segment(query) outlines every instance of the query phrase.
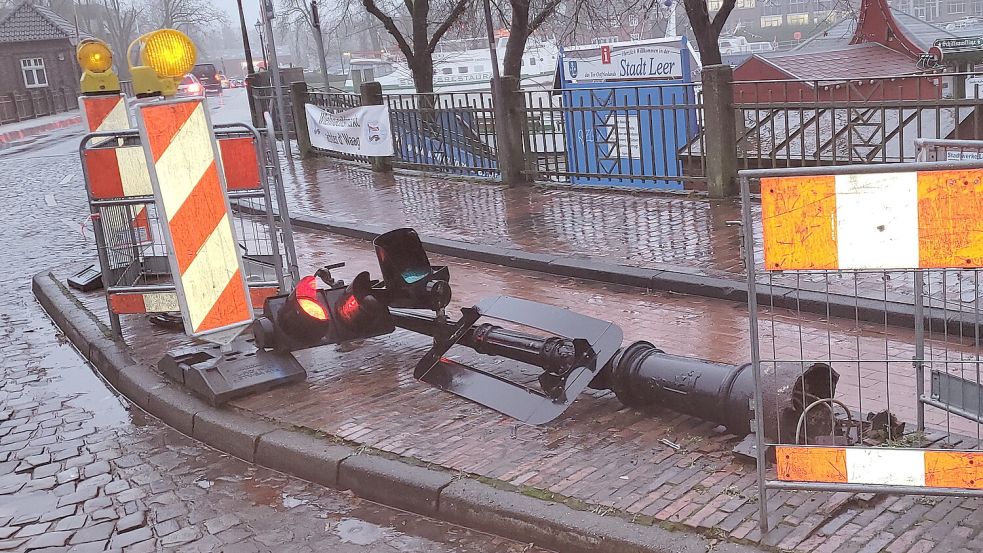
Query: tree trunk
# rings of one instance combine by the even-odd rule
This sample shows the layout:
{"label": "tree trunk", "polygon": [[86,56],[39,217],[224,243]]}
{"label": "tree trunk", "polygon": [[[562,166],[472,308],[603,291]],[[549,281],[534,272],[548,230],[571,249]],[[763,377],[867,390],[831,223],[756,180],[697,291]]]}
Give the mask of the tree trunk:
{"label": "tree trunk", "polygon": [[415,88],[417,93],[430,93],[434,92],[434,80],[433,57],[431,53],[425,48],[421,50],[417,50],[415,58],[409,64],[412,74]]}

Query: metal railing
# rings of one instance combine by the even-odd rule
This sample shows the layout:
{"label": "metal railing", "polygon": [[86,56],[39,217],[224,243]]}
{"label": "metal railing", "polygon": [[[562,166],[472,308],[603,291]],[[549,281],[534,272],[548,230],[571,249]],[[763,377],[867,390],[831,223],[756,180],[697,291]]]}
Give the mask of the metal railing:
{"label": "metal railing", "polygon": [[702,127],[703,109],[701,87],[697,84],[648,84],[629,87],[597,87],[558,91],[524,92],[524,99],[527,172],[542,180],[586,185],[683,188],[685,182],[705,180],[705,161],[703,156],[693,156],[694,150],[702,151],[703,140]]}
{"label": "metal railing", "polygon": [[892,163],[915,161],[917,154],[916,138],[934,138],[983,139],[983,113],[978,112],[980,100],[964,96],[957,88],[956,75],[928,73],[919,75],[856,80],[798,80],[738,82],[734,85],[738,125],[738,158],[740,167],[748,169],[867,163]]}
{"label": "metal railing", "polygon": [[32,90],[27,93],[15,92],[0,94],[0,123],[9,123],[37,118],[71,110],[78,108],[78,91],[72,88],[62,87],[47,87]]}

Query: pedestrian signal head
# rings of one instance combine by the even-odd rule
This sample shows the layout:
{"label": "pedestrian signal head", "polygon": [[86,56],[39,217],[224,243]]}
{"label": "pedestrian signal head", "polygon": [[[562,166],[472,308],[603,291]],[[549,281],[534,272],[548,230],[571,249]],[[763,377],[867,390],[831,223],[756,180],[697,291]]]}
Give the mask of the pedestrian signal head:
{"label": "pedestrian signal head", "polygon": [[394,307],[401,307],[440,310],[447,306],[451,299],[451,289],[449,283],[449,271],[446,266],[432,266],[416,231],[410,228],[401,228],[382,234],[373,241],[382,272],[388,304]]}
{"label": "pedestrian signal head", "polygon": [[80,86],[82,93],[87,95],[109,93],[118,93],[120,89],[118,77],[111,71],[113,60],[112,53],[107,43],[96,39],[85,39],[78,44],[77,51],[77,59],[83,71],[80,81]]}
{"label": "pedestrian signal head", "polygon": [[[179,81],[193,69],[197,55],[196,47],[189,37],[182,32],[172,29],[161,29],[141,36],[131,43],[127,53],[127,57],[133,79],[134,91],[139,96],[151,96],[156,95],[171,96],[176,94]],[[138,45],[139,66],[132,65],[133,57],[133,48]]]}

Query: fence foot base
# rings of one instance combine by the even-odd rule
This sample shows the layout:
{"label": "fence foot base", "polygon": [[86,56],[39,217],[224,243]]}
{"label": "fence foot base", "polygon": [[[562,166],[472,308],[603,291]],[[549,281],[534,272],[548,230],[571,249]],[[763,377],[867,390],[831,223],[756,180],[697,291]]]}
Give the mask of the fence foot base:
{"label": "fence foot base", "polygon": [[172,350],[161,359],[158,365],[168,376],[215,406],[221,405],[232,399],[267,390],[282,385],[306,379],[306,372],[292,354],[257,349],[252,338],[240,338],[232,343],[230,352],[222,352],[218,345],[201,345]]}

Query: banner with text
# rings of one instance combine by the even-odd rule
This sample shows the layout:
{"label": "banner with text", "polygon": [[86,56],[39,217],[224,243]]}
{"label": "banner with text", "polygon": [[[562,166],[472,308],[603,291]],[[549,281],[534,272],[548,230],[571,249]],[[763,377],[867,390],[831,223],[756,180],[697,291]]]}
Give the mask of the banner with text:
{"label": "banner with text", "polygon": [[317,106],[306,103],[305,107],[311,143],[314,147],[349,154],[369,156],[390,156],[394,154],[394,147],[390,124],[388,107],[384,105],[363,106],[340,112],[329,112]]}

